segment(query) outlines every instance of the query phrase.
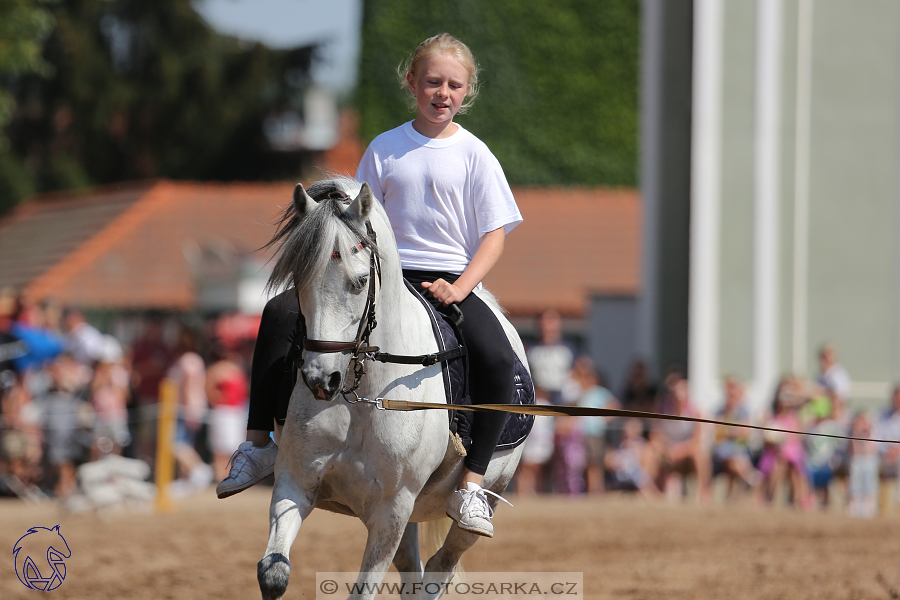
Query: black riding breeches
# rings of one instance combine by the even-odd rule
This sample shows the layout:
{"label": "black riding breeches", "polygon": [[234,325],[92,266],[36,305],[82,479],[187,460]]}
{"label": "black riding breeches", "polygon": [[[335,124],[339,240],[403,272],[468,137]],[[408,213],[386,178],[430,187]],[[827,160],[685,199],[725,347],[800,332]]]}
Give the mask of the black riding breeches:
{"label": "black riding breeches", "polygon": [[[469,360],[469,388],[473,404],[507,404],[512,402],[514,389],[514,367],[515,355],[504,330],[492,309],[472,292],[458,304],[464,317],[461,329],[466,343]],[[472,445],[465,460],[466,467],[474,473],[484,475],[508,417],[507,413],[493,412],[476,412],[474,418],[471,433]],[[440,277],[453,284],[459,276],[451,273],[403,270],[404,277],[426,296],[438,310],[445,314],[449,314],[447,307],[433,298],[421,286],[422,282],[433,282]]]}
{"label": "black riding breeches", "polygon": [[279,401],[291,395],[294,381],[293,364],[286,358],[294,342],[297,321],[300,311],[296,290],[292,288],[270,299],[263,311],[253,355],[251,368],[248,430],[272,431]]}

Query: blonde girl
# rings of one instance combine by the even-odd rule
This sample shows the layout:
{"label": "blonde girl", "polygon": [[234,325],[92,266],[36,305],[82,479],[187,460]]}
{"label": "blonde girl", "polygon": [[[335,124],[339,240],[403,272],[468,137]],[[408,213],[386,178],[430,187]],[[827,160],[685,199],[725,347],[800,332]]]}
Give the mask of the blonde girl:
{"label": "blonde girl", "polygon": [[[399,70],[402,86],[410,92],[416,118],[375,138],[361,160],[355,179],[368,182],[389,216],[397,242],[405,278],[422,289],[439,311],[457,303],[464,315],[462,330],[469,350],[472,403],[509,403],[513,395],[514,354],[501,325],[490,308],[473,292],[503,254],[505,235],[523,220],[499,163],[484,143],[453,120],[470,106],[478,91],[478,69],[469,47],[445,32],[422,42]],[[477,413],[471,432],[472,441],[458,489],[445,510],[464,530],[488,537],[493,536],[492,513],[486,494],[494,494],[480,485],[507,418],[504,413]],[[248,438],[234,458],[231,475],[219,486],[229,495],[250,486],[274,465],[275,450],[263,425],[270,416],[254,420],[254,392],[251,388],[251,420]],[[264,312],[260,338],[267,331],[266,320],[288,322],[289,298],[284,293],[270,302],[272,316]],[[265,351],[272,345],[257,341],[257,351],[266,363],[277,364],[279,352]],[[278,342],[286,354],[289,341]]]}

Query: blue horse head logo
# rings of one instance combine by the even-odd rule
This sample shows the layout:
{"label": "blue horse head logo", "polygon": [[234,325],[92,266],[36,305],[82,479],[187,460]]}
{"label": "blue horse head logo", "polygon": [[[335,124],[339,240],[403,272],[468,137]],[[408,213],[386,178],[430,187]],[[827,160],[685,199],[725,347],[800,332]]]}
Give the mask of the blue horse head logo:
{"label": "blue horse head logo", "polygon": [[17,542],[14,547],[13,552],[16,573],[19,580],[28,588],[41,591],[50,591],[59,587],[65,578],[66,572],[65,559],[70,558],[71,552],[66,541],[59,531],[60,524],[52,528],[36,527],[31,528]]}

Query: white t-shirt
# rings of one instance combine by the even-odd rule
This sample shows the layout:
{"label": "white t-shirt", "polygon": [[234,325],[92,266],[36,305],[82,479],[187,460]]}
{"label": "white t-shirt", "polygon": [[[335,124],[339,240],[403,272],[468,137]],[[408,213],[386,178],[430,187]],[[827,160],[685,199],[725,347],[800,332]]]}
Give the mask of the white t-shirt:
{"label": "white t-shirt", "polygon": [[541,343],[531,347],[527,352],[527,357],[534,385],[550,392],[560,392],[564,386],[576,354],[566,345],[562,343],[545,344]]}
{"label": "white t-shirt", "polygon": [[375,137],[365,152],[356,174],[356,179],[368,182],[374,194],[382,203],[392,224],[403,268],[461,274],[472,260],[484,234],[502,227],[508,233],[523,220],[500,164],[483,142],[457,124],[458,130],[448,138],[434,139],[421,135],[408,123]]}

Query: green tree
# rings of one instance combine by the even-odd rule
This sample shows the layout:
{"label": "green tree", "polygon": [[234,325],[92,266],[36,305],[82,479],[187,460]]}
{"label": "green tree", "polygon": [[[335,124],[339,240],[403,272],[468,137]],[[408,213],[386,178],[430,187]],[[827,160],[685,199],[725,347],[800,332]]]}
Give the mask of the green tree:
{"label": "green tree", "polygon": [[422,39],[446,30],[467,44],[482,67],[483,83],[481,95],[468,115],[459,116],[457,120],[485,141],[501,162],[510,182],[520,185],[635,185],[637,164],[639,12],[639,0],[564,0],[528,2],[513,0],[438,2],[434,0],[366,0],[364,7],[361,78],[356,97],[361,119],[361,136],[366,140],[411,118],[396,74],[397,66]]}
{"label": "green tree", "polygon": [[29,73],[46,76],[52,73],[52,67],[42,56],[43,43],[52,30],[53,18],[46,2],[39,0],[6,0],[0,3],[0,214],[11,204],[11,199],[23,197],[33,191],[32,181],[25,173],[23,162],[10,153],[5,130],[12,117],[16,104],[14,95],[9,84],[12,79]]}
{"label": "green tree", "polygon": [[[10,79],[19,106],[7,128],[11,154],[31,180],[31,188],[39,190],[79,188],[85,185],[160,176],[187,179],[252,179],[298,176],[303,167],[301,154],[273,153],[262,128],[267,117],[291,110],[300,112],[314,49],[278,50],[216,34],[194,10],[189,0],[61,0],[50,5],[55,25],[44,46],[43,58],[54,69],[49,77],[23,74]],[[0,168],[0,203],[5,192],[8,204],[20,199],[2,186],[4,174]]]}
{"label": "green tree", "polygon": [[[6,0],[0,4],[0,76],[16,76],[28,73],[48,75],[53,69],[43,58],[41,54],[43,43],[52,30],[53,17],[44,0]],[[0,133],[11,118],[15,104],[13,94],[4,86],[0,86]]]}

